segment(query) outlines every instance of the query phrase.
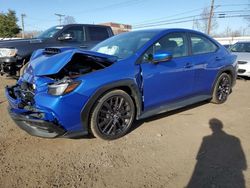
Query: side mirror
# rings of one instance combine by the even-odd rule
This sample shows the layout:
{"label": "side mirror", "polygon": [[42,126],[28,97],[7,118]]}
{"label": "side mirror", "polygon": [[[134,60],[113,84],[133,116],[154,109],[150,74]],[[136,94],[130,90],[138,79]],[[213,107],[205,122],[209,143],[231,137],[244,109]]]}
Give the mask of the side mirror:
{"label": "side mirror", "polygon": [[66,34],[61,35],[63,36],[58,37],[58,40],[62,41],[67,40],[72,40],[73,38],[71,34],[70,33],[66,33]]}
{"label": "side mirror", "polygon": [[172,53],[168,52],[157,52],[153,55],[152,60],[152,62],[155,64],[157,64],[161,62],[165,62],[170,61],[173,57]]}

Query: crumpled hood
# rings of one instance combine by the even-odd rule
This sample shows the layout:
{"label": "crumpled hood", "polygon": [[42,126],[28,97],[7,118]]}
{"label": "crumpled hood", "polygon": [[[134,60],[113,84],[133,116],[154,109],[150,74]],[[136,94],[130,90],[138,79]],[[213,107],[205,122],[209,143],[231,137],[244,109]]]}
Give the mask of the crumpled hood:
{"label": "crumpled hood", "polygon": [[26,73],[36,76],[41,76],[50,75],[58,73],[61,69],[69,63],[73,56],[77,53],[83,54],[90,57],[104,60],[108,62],[113,63],[117,61],[117,57],[96,52],[92,51],[83,51],[79,49],[60,48],[56,48],[61,51],[60,53],[53,55],[48,55],[44,54],[44,50],[39,50],[35,52],[34,53],[31,58],[29,65],[26,70]]}

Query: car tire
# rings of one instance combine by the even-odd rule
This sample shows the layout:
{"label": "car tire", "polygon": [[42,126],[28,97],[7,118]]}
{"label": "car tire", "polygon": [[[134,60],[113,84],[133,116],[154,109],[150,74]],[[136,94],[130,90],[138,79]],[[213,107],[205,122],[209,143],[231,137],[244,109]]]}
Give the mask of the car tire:
{"label": "car tire", "polygon": [[215,84],[214,88],[211,102],[216,104],[220,104],[224,103],[227,99],[231,91],[232,87],[232,81],[230,75],[229,75],[226,73],[222,73],[218,78]]}
{"label": "car tire", "polygon": [[100,97],[92,109],[91,113],[90,122],[90,131],[95,137],[100,138],[106,140],[111,140],[119,138],[123,136],[127,133],[131,126],[133,122],[135,115],[135,107],[134,103],[132,99],[125,91],[121,90],[113,90]]}

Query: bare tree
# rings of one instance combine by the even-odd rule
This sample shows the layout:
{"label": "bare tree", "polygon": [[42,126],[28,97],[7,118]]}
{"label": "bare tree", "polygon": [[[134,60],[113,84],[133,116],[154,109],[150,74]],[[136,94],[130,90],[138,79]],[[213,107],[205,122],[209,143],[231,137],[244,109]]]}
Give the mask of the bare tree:
{"label": "bare tree", "polygon": [[231,33],[231,37],[240,37],[241,35],[241,31],[240,30],[236,30]]}
{"label": "bare tree", "polygon": [[232,37],[247,36],[248,34],[248,30],[247,32],[248,28],[246,27],[241,27],[235,30],[234,30],[228,26],[227,26],[224,31],[213,36],[216,37]]}
{"label": "bare tree", "polygon": [[[201,13],[199,18],[194,21],[194,26],[196,29],[206,33],[208,29],[208,24],[209,14],[210,12],[208,8],[207,7],[203,9],[202,13]],[[211,27],[211,32],[212,34],[214,30],[217,29],[218,25],[216,18],[215,18],[213,14],[212,16]]]}
{"label": "bare tree", "polygon": [[[31,31],[26,31],[25,34],[25,38],[34,38],[40,34],[41,33],[43,32],[41,31],[33,30]],[[22,38],[22,33],[20,33],[16,35],[16,37],[21,38]]]}
{"label": "bare tree", "polygon": [[76,23],[75,18],[71,16],[65,16],[64,19],[63,24],[67,25],[68,24],[72,24]]}
{"label": "bare tree", "polygon": [[228,25],[225,30],[225,32],[223,32],[223,35],[227,37],[231,36],[232,32],[232,30]]}
{"label": "bare tree", "polygon": [[249,28],[250,26],[250,16],[246,16],[245,19],[247,20]]}

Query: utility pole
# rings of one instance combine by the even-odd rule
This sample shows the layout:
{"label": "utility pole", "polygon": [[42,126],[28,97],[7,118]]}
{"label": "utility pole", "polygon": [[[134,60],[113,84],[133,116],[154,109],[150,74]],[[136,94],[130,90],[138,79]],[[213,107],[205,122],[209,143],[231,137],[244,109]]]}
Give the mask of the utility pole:
{"label": "utility pole", "polygon": [[24,32],[25,34],[24,27],[24,17],[26,17],[26,15],[25,14],[21,14],[21,18],[22,28],[22,38],[26,37],[25,36],[25,35]]}
{"label": "utility pole", "polygon": [[66,16],[62,14],[55,13],[55,15],[59,17],[59,22],[61,26],[62,17]]}
{"label": "utility pole", "polygon": [[209,35],[210,33],[212,21],[214,6],[214,0],[212,0],[211,4],[209,17],[208,24],[207,34]]}
{"label": "utility pole", "polygon": [[195,25],[195,16],[193,19],[193,23],[192,28],[194,31]]}

